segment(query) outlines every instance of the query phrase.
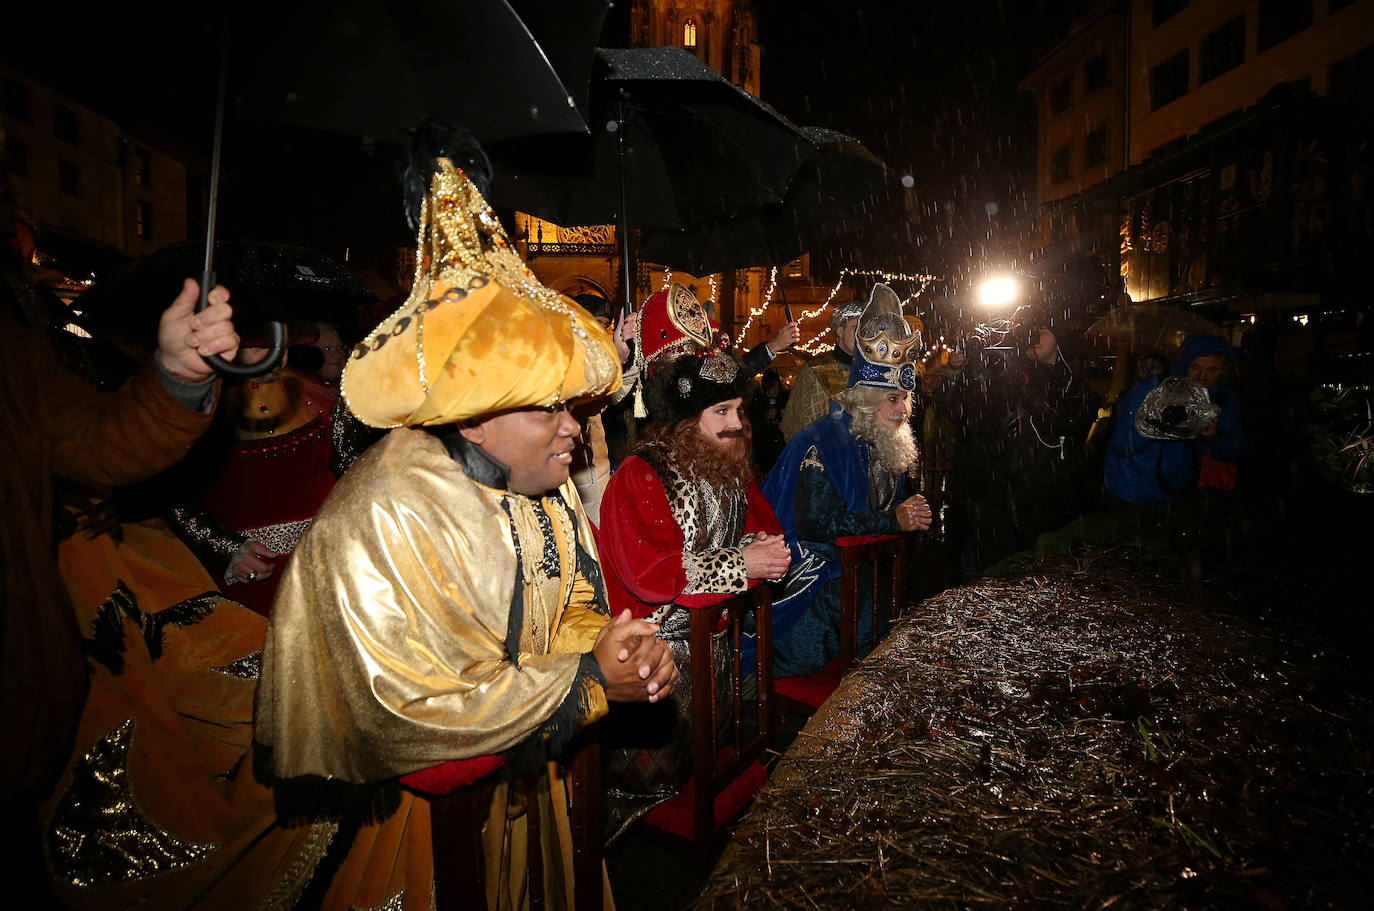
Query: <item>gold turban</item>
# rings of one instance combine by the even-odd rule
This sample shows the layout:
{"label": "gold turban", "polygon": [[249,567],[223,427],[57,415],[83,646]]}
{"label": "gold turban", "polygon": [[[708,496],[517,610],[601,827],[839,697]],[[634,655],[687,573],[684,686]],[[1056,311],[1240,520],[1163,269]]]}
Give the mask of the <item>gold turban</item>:
{"label": "gold turban", "polygon": [[440,158],[422,211],[414,288],[408,300],[352,350],[342,377],[342,392],[350,408],[361,421],[376,427],[437,425],[516,408],[553,405],[603,395],[621,385],[619,358],[610,335],[593,317],[570,299],[543,286],[508,241],[502,227],[473,183],[446,158]]}

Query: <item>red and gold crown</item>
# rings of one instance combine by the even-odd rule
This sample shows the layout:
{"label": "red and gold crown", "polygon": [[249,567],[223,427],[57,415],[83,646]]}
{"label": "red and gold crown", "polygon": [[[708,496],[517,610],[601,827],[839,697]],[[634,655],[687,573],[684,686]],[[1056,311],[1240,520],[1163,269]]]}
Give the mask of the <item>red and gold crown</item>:
{"label": "red and gold crown", "polygon": [[710,405],[745,395],[750,383],[738,354],[733,350],[729,338],[720,332],[702,305],[684,285],[673,281],[668,288],[653,294],[637,314],[637,340],[636,363],[640,370],[640,388],[643,394],[636,412],[658,423],[671,424],[695,416]]}

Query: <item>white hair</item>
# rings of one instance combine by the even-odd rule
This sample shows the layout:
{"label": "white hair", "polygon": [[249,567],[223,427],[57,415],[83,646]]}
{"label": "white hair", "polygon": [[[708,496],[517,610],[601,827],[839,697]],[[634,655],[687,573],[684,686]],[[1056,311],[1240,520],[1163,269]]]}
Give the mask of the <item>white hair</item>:
{"label": "white hair", "polygon": [[[857,386],[846,389],[836,397],[852,418],[851,431],[869,444],[875,458],[884,466],[899,473],[911,473],[915,471],[919,460],[919,453],[909,421],[898,424],[877,417],[877,409],[892,389]],[[910,415],[910,402],[908,398],[905,414]]]}

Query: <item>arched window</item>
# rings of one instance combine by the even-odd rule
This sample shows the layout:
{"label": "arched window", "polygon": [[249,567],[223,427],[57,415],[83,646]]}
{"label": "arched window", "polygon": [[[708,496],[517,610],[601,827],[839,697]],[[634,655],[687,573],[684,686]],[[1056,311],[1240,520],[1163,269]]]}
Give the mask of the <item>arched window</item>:
{"label": "arched window", "polygon": [[683,34],[683,47],[693,49],[697,47],[697,25],[695,19],[690,18],[684,23]]}

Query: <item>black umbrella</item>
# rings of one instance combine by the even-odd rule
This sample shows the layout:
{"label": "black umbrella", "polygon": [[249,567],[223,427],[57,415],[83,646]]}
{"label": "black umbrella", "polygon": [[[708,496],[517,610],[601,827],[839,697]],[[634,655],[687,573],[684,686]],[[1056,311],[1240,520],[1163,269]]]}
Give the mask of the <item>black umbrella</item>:
{"label": "black umbrella", "polygon": [[683,229],[782,200],[799,164],[815,151],[803,133],[770,107],[730,83],[681,47],[597,51],[589,107],[590,137],[552,137],[538,145],[498,143],[487,146],[497,172],[492,191],[493,201],[565,226],[619,223],[623,248],[629,224]]}
{"label": "black umbrella", "polygon": [[232,82],[235,107],[243,116],[396,141],[427,116],[461,125],[483,142],[560,132],[588,132],[579,106],[585,108],[594,49],[608,5],[607,0],[560,0],[556,6],[545,0],[308,0],[273,5],[270,16],[245,15],[234,20],[231,36],[237,65]]}
{"label": "black umbrella", "polygon": [[[178,110],[183,121],[208,107],[209,98],[195,94],[205,83],[205,58],[219,62],[205,259],[201,269],[202,307],[214,278],[213,249],[223,117],[227,107],[246,117],[393,140],[428,115],[462,125],[483,141],[565,131],[587,132],[578,105],[584,105],[593,51],[609,3],[605,0],[322,0],[238,3],[222,13],[193,4],[154,2],[132,18],[124,8],[89,8],[76,18],[62,4],[28,5],[7,21],[11,35],[61,35],[65,60],[101,60],[99,75],[116,108],[131,98],[158,99],[165,110]],[[248,368],[210,358],[220,372],[246,376],[270,370],[278,358],[274,355]],[[226,84],[232,85],[232,104],[227,103]],[[529,12],[528,28],[517,11]]]}
{"label": "black umbrella", "polygon": [[[219,277],[232,291],[236,322],[244,334],[258,334],[270,321],[339,321],[339,311],[375,299],[375,294],[342,264],[328,256],[309,249],[249,240],[216,243],[214,254]],[[77,305],[95,333],[124,331],[136,338],[154,337],[162,306],[179,292],[184,278],[200,272],[202,252],[199,243],[181,242],[167,245],[82,294]]]}
{"label": "black umbrella", "polygon": [[795,259],[821,242],[834,240],[858,230],[878,195],[885,190],[890,175],[885,165],[853,138],[823,128],[805,127],[801,132],[816,144],[816,151],[800,166],[783,200],[688,229],[645,228],[640,256],[646,260],[701,276],[752,266],[780,265]]}
{"label": "black umbrella", "polygon": [[[285,4],[242,5],[223,38],[201,295],[197,310],[205,309],[214,279],[213,256],[228,52],[232,39],[242,42],[238,105],[247,116],[376,137],[393,139],[428,116],[463,125],[482,141],[587,129],[575,103],[581,87],[569,90],[543,50],[507,0],[407,0],[403,3],[377,0],[310,0]],[[579,26],[560,32],[556,18],[541,0],[519,0],[536,12],[544,35],[596,40],[607,6],[604,0],[583,0],[582,8],[560,7],[569,16],[580,13]],[[271,323],[271,352],[262,362],[247,366],[232,365],[217,356],[206,359],[220,373],[250,377],[274,368],[284,350],[284,325]],[[555,55],[567,69],[582,71],[574,49]]]}

